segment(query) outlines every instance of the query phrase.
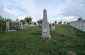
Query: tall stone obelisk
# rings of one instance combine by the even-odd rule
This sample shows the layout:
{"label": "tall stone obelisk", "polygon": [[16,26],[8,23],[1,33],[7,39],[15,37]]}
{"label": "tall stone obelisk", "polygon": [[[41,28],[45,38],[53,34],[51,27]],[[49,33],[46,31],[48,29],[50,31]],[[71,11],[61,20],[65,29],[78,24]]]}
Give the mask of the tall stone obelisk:
{"label": "tall stone obelisk", "polygon": [[51,38],[49,25],[47,18],[47,12],[45,8],[43,11],[43,16],[42,29],[42,37],[47,37]]}

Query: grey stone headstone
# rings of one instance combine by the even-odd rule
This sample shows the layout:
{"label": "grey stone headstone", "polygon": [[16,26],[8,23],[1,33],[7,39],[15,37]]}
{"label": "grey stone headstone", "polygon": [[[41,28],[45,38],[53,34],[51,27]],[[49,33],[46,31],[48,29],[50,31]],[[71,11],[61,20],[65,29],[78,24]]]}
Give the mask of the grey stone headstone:
{"label": "grey stone headstone", "polygon": [[6,22],[6,32],[9,32],[9,22],[10,21]]}
{"label": "grey stone headstone", "polygon": [[50,32],[49,25],[47,18],[47,12],[45,8],[43,11],[43,16],[42,29],[42,37],[47,37],[51,38]]}
{"label": "grey stone headstone", "polygon": [[55,30],[55,26],[53,26],[52,25],[51,30]]}
{"label": "grey stone headstone", "polygon": [[22,22],[19,22],[20,29],[22,30],[23,29],[23,25]]}

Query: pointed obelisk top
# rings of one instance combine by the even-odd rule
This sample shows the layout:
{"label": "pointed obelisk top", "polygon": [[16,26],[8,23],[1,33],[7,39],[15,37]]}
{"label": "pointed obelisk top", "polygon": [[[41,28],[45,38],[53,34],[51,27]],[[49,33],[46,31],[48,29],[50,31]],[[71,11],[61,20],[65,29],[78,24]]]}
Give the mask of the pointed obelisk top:
{"label": "pointed obelisk top", "polygon": [[43,21],[47,22],[47,12],[45,8],[43,11]]}
{"label": "pointed obelisk top", "polygon": [[44,12],[46,12],[46,9],[44,9]]}

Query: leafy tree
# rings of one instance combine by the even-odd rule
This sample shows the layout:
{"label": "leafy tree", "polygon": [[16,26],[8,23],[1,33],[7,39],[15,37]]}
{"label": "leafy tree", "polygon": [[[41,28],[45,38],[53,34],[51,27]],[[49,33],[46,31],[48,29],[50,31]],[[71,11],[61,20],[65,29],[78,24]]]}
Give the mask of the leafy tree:
{"label": "leafy tree", "polygon": [[53,22],[56,24],[57,24],[57,21]]}
{"label": "leafy tree", "polygon": [[70,24],[68,21],[67,24]]}
{"label": "leafy tree", "polygon": [[5,25],[7,21],[11,21],[11,19],[7,19],[2,17],[1,15],[0,18],[0,29],[2,32],[2,29]]}
{"label": "leafy tree", "polygon": [[82,17],[80,17],[79,16],[78,21],[82,20]]}
{"label": "leafy tree", "polygon": [[0,17],[0,28],[2,31],[2,27],[4,26],[5,21],[3,17],[1,15]]}
{"label": "leafy tree", "polygon": [[34,25],[36,25],[36,22],[34,22]]}
{"label": "leafy tree", "polygon": [[36,22],[39,24],[40,27],[43,21],[43,19],[40,19]]}
{"label": "leafy tree", "polygon": [[62,21],[61,21],[59,22],[58,23],[58,24],[62,24]]}
{"label": "leafy tree", "polygon": [[21,24],[25,24],[27,22],[25,20],[21,20],[19,21],[23,23]]}
{"label": "leafy tree", "polygon": [[29,24],[32,22],[32,18],[27,16],[28,17],[25,17],[26,22]]}
{"label": "leafy tree", "polygon": [[63,23],[66,24],[66,22]]}
{"label": "leafy tree", "polygon": [[15,21],[15,25],[19,25],[19,20],[18,17]]}

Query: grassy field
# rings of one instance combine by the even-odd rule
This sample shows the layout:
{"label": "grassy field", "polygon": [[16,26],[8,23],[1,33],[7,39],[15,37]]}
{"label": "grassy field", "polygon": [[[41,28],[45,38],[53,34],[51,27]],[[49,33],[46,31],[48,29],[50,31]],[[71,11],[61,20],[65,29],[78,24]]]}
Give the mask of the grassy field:
{"label": "grassy field", "polygon": [[78,54],[76,55],[85,55],[85,32],[83,32],[74,28],[71,27],[67,25],[56,25],[56,29],[55,31],[51,31],[51,37],[52,37],[51,39],[47,39],[46,37],[46,39],[41,37],[41,29],[37,28],[31,28],[28,30],[21,30],[14,32],[0,32],[0,55],[66,55],[67,51],[72,51],[76,53]]}

